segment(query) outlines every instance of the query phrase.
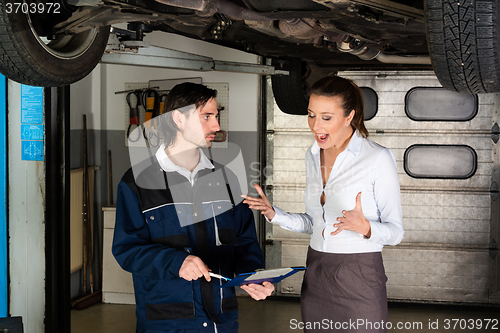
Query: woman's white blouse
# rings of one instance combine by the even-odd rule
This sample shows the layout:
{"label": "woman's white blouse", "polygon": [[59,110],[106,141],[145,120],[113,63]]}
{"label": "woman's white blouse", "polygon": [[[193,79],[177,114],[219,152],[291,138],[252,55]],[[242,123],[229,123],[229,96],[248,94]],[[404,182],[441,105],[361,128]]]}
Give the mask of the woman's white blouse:
{"label": "woman's white blouse", "polygon": [[[378,252],[382,250],[383,245],[395,245],[401,242],[404,233],[402,223],[401,196],[395,160],[390,150],[364,138],[356,131],[353,135],[346,149],[338,155],[326,185],[323,189],[320,165],[320,148],[316,142],[306,151],[306,188],[304,194],[304,200],[306,208],[306,214],[288,213],[274,206],[276,214],[271,222],[279,224],[282,228],[293,231],[311,234],[310,246],[315,250],[332,253],[355,253]],[[361,202],[362,210],[365,217],[371,223],[371,235],[369,239],[354,231],[344,230],[332,237],[331,233],[337,229],[332,225],[338,223],[337,218],[343,216],[342,210],[350,211],[356,206],[356,195],[362,191]],[[325,206],[321,205],[320,198],[324,190],[326,197]]]}

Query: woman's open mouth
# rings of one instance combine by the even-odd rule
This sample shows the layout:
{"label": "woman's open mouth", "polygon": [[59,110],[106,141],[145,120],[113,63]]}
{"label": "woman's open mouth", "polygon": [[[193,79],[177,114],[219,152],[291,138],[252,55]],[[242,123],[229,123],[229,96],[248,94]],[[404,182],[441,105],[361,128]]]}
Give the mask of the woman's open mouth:
{"label": "woman's open mouth", "polygon": [[316,139],[318,142],[319,143],[323,143],[327,141],[329,136],[328,134],[315,134]]}

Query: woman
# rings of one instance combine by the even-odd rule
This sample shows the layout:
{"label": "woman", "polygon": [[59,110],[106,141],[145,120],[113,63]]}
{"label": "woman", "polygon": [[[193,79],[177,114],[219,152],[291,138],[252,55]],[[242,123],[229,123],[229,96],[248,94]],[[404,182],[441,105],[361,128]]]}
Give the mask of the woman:
{"label": "woman", "polygon": [[307,256],[307,270],[303,282],[301,296],[302,319],[306,332],[325,331],[359,332],[386,332],[387,312],[386,278],[381,255],[383,245],[396,245],[402,240],[403,234],[400,192],[395,159],[389,150],[367,139],[368,133],[364,125],[362,93],[355,83],[345,78],[333,76],[321,79],[313,85],[308,108],[308,123],[316,141],[306,152],[306,187],[304,195],[306,214],[291,214],[271,205],[258,185],[255,186],[261,198],[245,197],[245,202],[253,209],[260,210],[269,221],[289,230],[312,234]]}

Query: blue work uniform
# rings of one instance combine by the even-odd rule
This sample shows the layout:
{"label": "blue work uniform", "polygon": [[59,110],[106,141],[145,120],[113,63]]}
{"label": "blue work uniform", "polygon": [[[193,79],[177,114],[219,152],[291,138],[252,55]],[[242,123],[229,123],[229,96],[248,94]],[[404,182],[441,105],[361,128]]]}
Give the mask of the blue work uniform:
{"label": "blue work uniform", "polygon": [[132,168],[127,171],[119,183],[116,210],[116,220],[112,250],[114,256],[123,269],[132,273],[135,293],[137,322],[137,332],[173,332],[177,330],[193,332],[234,332],[237,328],[238,311],[234,288],[220,288],[222,281],[212,278],[211,282],[207,282],[204,277],[194,281],[188,281],[179,277],[179,271],[186,257],[191,254],[199,256],[212,272],[231,277],[235,274],[254,271],[264,267],[262,252],[257,238],[253,214],[249,207],[241,202],[240,191],[237,186],[231,186],[228,192],[228,184],[237,184],[236,176],[228,169],[215,162],[213,169],[201,169],[193,185],[178,172],[165,172],[156,161],[135,176]]}

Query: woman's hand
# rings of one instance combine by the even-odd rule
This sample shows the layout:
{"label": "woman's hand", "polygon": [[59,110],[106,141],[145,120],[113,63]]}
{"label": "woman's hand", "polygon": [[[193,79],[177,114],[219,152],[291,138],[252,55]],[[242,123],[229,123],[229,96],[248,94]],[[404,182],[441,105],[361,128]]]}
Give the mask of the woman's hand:
{"label": "woman's hand", "polygon": [[267,281],[266,281],[261,284],[254,284],[242,285],[241,288],[247,292],[253,299],[258,300],[262,300],[271,295],[274,290],[274,285]]}
{"label": "woman's hand", "polygon": [[261,211],[261,214],[265,215],[270,222],[275,216],[275,212],[271,204],[265,195],[263,191],[259,185],[253,184],[261,198],[255,198],[244,195],[241,196],[245,199],[243,202],[249,205],[249,208]]}
{"label": "woman's hand", "polygon": [[349,230],[357,232],[363,235],[368,238],[371,236],[371,227],[370,223],[364,216],[362,210],[361,201],[361,197],[362,193],[360,191],[356,198],[356,205],[354,209],[349,211],[342,211],[343,217],[338,217],[337,220],[341,223],[337,223],[332,226],[337,227],[337,230],[331,233],[332,236],[339,234],[343,230]]}

